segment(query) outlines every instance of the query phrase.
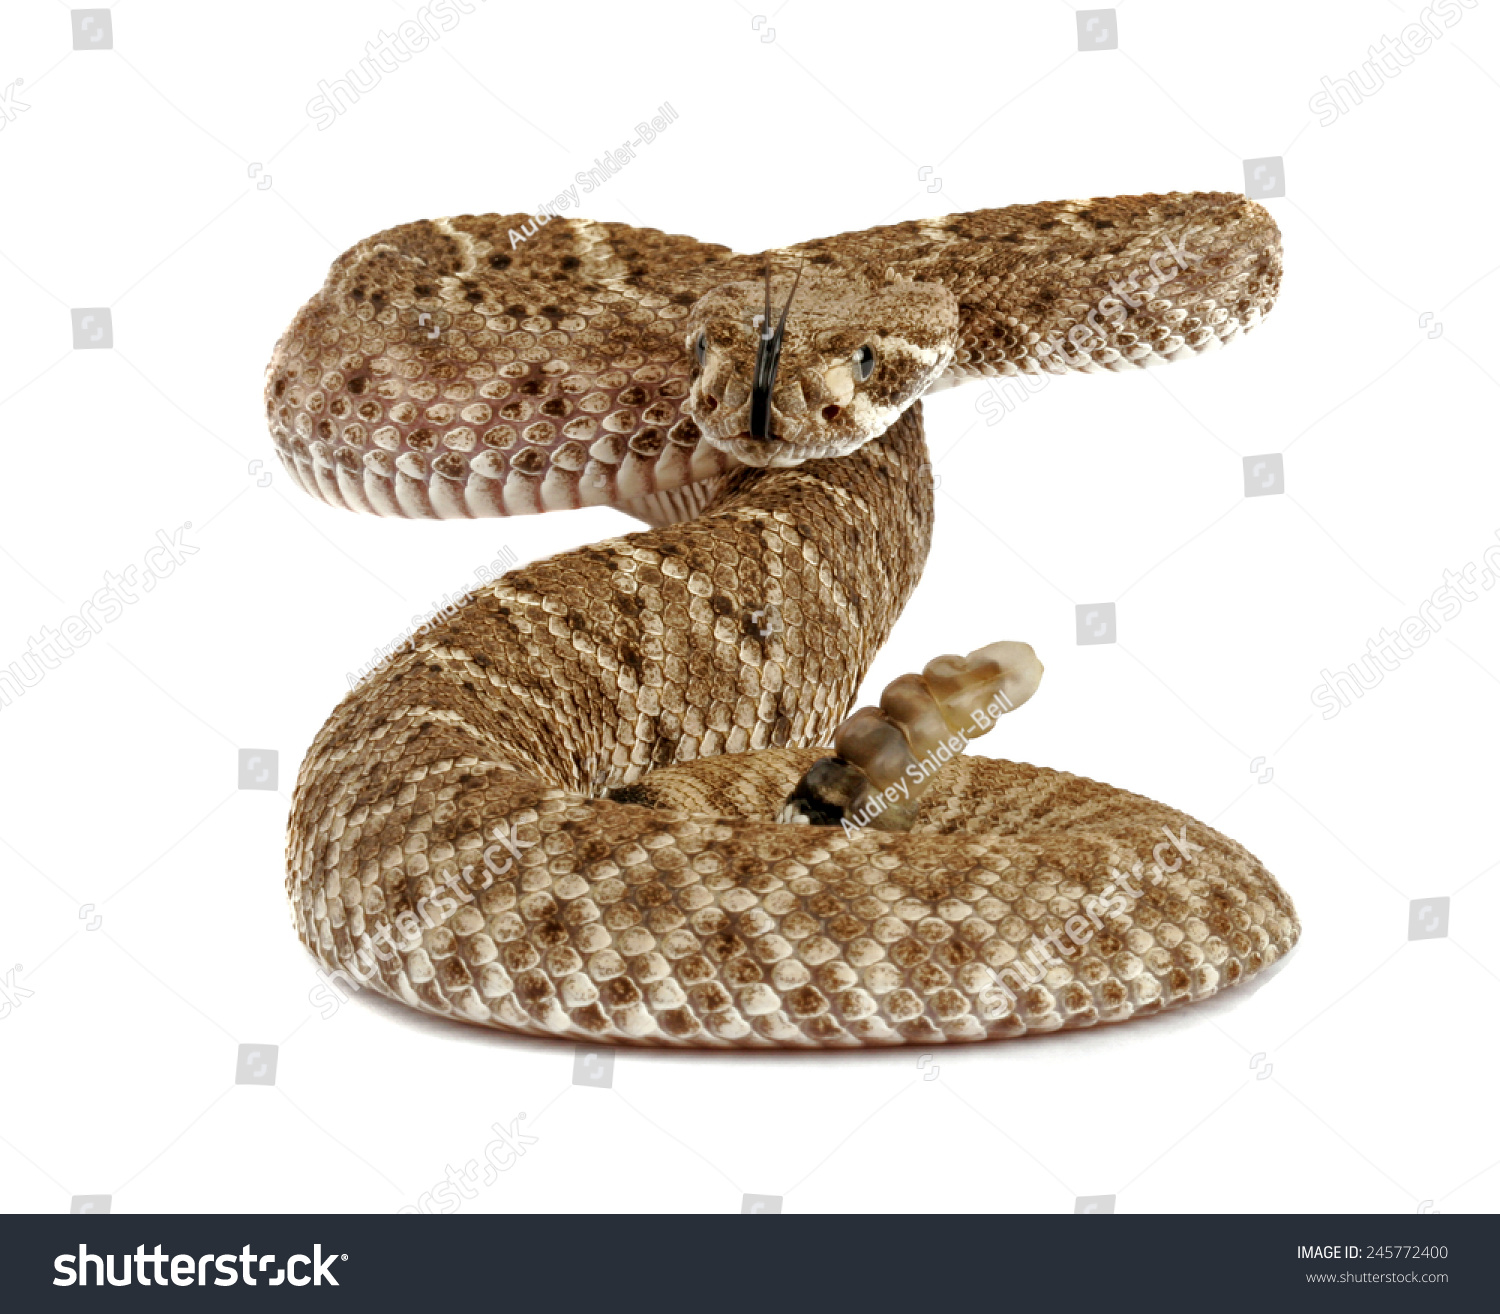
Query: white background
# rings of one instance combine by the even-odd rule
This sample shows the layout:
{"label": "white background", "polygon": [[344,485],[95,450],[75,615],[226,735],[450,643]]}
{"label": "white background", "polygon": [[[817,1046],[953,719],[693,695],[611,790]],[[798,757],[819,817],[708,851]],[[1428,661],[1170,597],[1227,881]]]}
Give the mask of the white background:
{"label": "white background", "polygon": [[[113,12],[113,49],[73,52],[67,6],[28,0],[0,19],[0,92],[24,77],[0,134],[0,667],[184,521],[198,550],[101,634],[0,712],[1,1001],[0,1208],[63,1212],[74,1194],[111,1194],[113,1211],[389,1211],[414,1202],[524,1111],[536,1144],[464,1210],[738,1211],[743,1192],[784,1196],[784,1210],[1072,1212],[1077,1195],[1116,1194],[1118,1211],[1489,1211],[1500,1202],[1493,1018],[1500,1003],[1494,732],[1500,701],[1500,590],[1484,591],[1360,700],[1325,721],[1310,692],[1498,540],[1493,136],[1500,74],[1494,15],[1479,7],[1364,102],[1322,127],[1308,100],[1417,15],[1417,5],[1125,3],[1117,50],[1080,52],[1068,4],[784,4],[767,18],[729,0],[647,5],[482,4],[320,131],[305,106],[416,3],[211,5],[123,0]],[[905,218],[1046,199],[1165,190],[1242,190],[1244,158],[1284,157],[1285,291],[1265,326],[1227,351],[1159,372],[1061,379],[987,425],[978,384],[933,399],[926,417],[942,488],[928,573],[867,685],[1001,637],[1030,640],[1048,666],[1041,694],[981,749],[1078,772],[1172,802],[1233,835],[1264,859],[1297,901],[1305,938],[1263,986],[1129,1026],[990,1046],[811,1057],[620,1052],[609,1091],[572,1085],[573,1047],[470,1029],[359,997],[320,1017],[313,966],[292,931],[281,884],[284,823],[298,761],[354,668],[504,547],[526,560],[634,527],[609,510],[474,524],[382,522],[328,509],[291,487],[272,454],[261,411],[262,371],[275,339],[338,253],[372,231],[421,216],[524,209],[554,195],[667,101],[680,115],[584,212],[755,249]],[[275,1088],[234,1084],[238,1043],[280,1047]],[[1284,452],[1286,493],[1245,498],[1242,457]],[[73,350],[71,307],[110,307],[114,348]],[[1118,643],[1078,646],[1075,605],[1116,602]],[[238,749],[279,751],[277,792],[237,789]],[[1408,942],[1410,901],[1452,897],[1448,936]]]}

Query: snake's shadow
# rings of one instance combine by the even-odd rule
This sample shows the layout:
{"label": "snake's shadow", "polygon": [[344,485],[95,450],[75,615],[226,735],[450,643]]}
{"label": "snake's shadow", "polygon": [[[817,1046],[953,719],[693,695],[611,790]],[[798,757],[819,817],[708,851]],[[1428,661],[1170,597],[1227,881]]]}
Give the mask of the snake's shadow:
{"label": "snake's shadow", "polygon": [[[1277,977],[1295,950],[1272,966],[1207,1000],[1130,1020],[1129,1025],[1115,1024],[1027,1036],[1021,1048],[1034,1054],[1040,1045],[1097,1045],[1102,1058],[1132,1035],[1144,1037],[1150,1028],[1159,1037],[1213,1023],[1232,1015],[1233,1011]],[[350,1004],[372,1010],[384,1025],[392,1025],[448,1042],[552,1053],[584,1042],[575,1039],[525,1035],[423,1012],[367,989],[351,997]],[[609,1046],[647,1061],[738,1059],[766,1063],[889,1063],[894,1056],[922,1053],[924,1046],[910,1045],[847,1048],[765,1049],[638,1045]],[[1014,1043],[977,1042],[928,1046],[950,1057],[1011,1054],[1017,1050]]]}

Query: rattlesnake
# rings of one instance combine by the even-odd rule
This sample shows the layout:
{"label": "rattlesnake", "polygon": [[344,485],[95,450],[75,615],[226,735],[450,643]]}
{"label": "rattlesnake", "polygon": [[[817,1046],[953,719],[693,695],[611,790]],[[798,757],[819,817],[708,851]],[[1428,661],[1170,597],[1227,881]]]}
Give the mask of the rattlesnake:
{"label": "rattlesnake", "polygon": [[468,215],[389,228],[347,251],[278,343],[266,375],[267,415],[280,457],[297,484],[329,503],[390,516],[460,518],[612,504],[656,526],[512,570],[421,630],[342,700],[302,763],[289,825],[287,888],[300,937],[326,968],[420,1009],[495,1027],[595,1043],[829,1047],[997,1038],[1129,1018],[1213,994],[1284,956],[1301,930],[1289,897],[1244,847],[1170,807],[1086,779],[1022,764],[967,757],[940,767],[908,833],[776,821],[848,711],[866,668],[918,581],[934,513],[919,396],[968,379],[1024,373],[1131,369],[1213,348],[1259,323],[1280,287],[1280,236],[1264,209],[1238,195],[1171,194],[1023,206],[896,224],[754,255],[627,225],[537,215]]}

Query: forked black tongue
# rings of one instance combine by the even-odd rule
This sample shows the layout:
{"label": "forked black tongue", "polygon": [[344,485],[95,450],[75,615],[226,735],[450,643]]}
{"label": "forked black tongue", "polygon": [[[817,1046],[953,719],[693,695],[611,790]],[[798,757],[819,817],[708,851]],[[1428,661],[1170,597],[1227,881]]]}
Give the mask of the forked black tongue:
{"label": "forked black tongue", "polygon": [[770,431],[772,391],[775,383],[788,313],[799,284],[802,268],[800,264],[791,290],[785,303],[774,331],[770,327],[771,308],[770,295],[770,268],[768,263],[766,269],[766,291],[765,314],[762,322],[752,388],[749,431],[752,438],[769,442],[773,436]]}

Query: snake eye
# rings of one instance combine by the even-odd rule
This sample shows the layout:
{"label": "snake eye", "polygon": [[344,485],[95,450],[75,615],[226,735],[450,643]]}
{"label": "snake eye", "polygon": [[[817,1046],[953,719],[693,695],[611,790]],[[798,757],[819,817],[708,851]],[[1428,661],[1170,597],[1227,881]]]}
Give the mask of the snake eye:
{"label": "snake eye", "polygon": [[870,346],[866,345],[858,349],[853,358],[855,373],[860,381],[868,380],[873,372],[875,364],[875,355]]}
{"label": "snake eye", "polygon": [[705,365],[708,345],[706,332],[700,332],[694,344],[693,350],[697,362],[700,367]]}

